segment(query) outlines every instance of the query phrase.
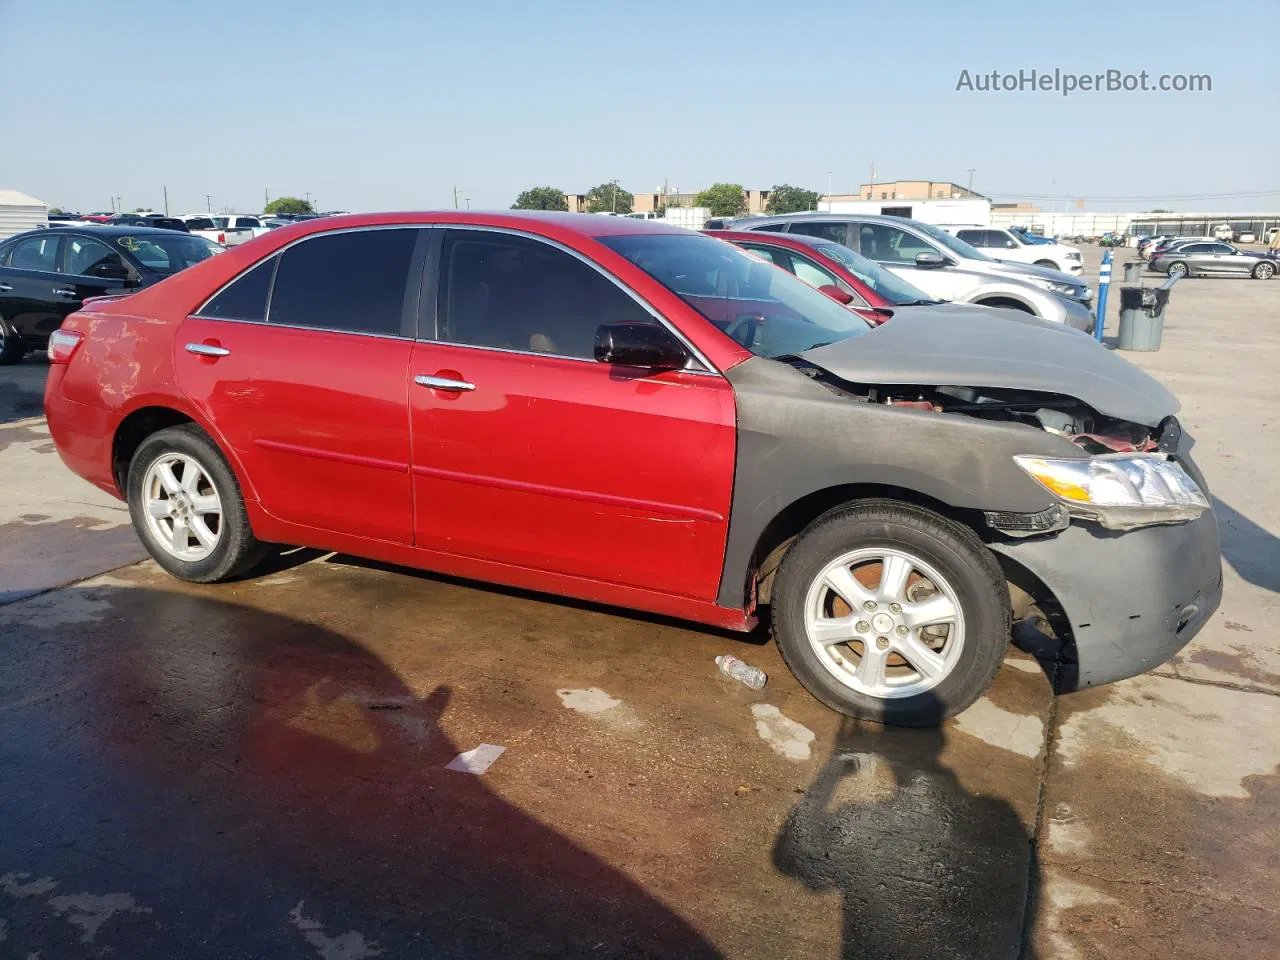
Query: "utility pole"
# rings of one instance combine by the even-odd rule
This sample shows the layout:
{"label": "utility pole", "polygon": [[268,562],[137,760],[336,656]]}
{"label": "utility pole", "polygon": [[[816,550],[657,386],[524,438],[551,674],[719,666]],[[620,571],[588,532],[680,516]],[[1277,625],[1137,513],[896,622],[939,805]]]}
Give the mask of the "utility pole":
{"label": "utility pole", "polygon": [[828,179],[828,188],[827,195],[829,199],[832,195],[832,171],[827,171]]}
{"label": "utility pole", "polygon": [[617,211],[618,179],[616,178],[611,181],[612,187],[611,211],[616,215]]}
{"label": "utility pole", "polygon": [[874,199],[874,190],[876,174],[875,163],[876,162],[872,161],[870,171],[870,182],[869,186],[868,199]]}
{"label": "utility pole", "polygon": [[967,168],[968,178],[967,189],[969,193],[972,193],[972,186],[973,178],[976,168]]}
{"label": "utility pole", "polygon": [[312,212],[316,212],[314,206],[312,206],[311,197],[312,196],[310,192],[306,192],[305,196],[308,207],[310,208]]}
{"label": "utility pole", "polygon": [[456,186],[453,189],[453,194],[454,206],[455,210],[459,208],[459,192]]}
{"label": "utility pole", "polygon": [[162,187],[164,199],[164,207],[165,215],[168,216],[170,211],[169,210],[169,205],[167,193],[167,185],[163,186]]}
{"label": "utility pole", "polygon": [[263,211],[265,212],[270,203],[269,196],[269,192],[267,188],[264,188],[264,200]]}
{"label": "utility pole", "polygon": [[206,208],[208,213],[212,213],[211,206],[211,195],[206,193],[205,195],[206,199]]}

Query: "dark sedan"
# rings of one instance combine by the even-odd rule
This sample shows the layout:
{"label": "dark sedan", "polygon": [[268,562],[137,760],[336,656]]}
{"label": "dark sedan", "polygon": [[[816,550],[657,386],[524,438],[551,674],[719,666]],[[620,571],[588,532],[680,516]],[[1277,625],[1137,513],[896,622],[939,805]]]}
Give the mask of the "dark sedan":
{"label": "dark sedan", "polygon": [[1235,276],[1266,280],[1272,278],[1280,267],[1280,261],[1272,254],[1263,254],[1240,250],[1228,243],[1210,240],[1179,243],[1159,249],[1154,253],[1148,265],[1149,270],[1175,276]]}
{"label": "dark sedan", "polygon": [[159,281],[222,250],[218,245],[199,237],[170,230],[136,226],[102,226],[87,224],[21,233],[0,243],[0,364],[17,363],[29,349],[44,349],[52,332],[89,297],[131,292]]}

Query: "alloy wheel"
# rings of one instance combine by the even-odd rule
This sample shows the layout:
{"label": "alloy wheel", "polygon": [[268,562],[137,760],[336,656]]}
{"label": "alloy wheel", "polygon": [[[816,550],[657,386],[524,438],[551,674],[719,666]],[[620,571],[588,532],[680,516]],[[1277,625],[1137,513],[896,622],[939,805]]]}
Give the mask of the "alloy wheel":
{"label": "alloy wheel", "polygon": [[217,546],[223,531],[221,497],[208,472],[190,455],[174,452],[161,455],[148,467],[142,486],[148,530],[157,544],[174,558],[189,562],[200,561],[209,556]]}
{"label": "alloy wheel", "polygon": [[882,699],[904,698],[924,693],[941,683],[955,668],[964,645],[964,614],[954,587],[927,561],[903,549],[873,547],[851,551],[832,560],[811,583],[805,602],[805,632],[820,663],[839,682],[863,694]]}

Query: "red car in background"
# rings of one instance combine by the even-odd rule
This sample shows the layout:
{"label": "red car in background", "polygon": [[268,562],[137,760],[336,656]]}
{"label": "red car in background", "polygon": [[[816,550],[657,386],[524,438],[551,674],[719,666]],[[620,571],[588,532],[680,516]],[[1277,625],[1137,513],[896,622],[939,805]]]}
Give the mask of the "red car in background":
{"label": "red car in background", "polygon": [[709,231],[708,235],[730,242],[773,263],[836,300],[847,305],[874,325],[879,325],[890,317],[896,307],[930,305],[938,302],[905,281],[847,247],[827,239],[799,234],[783,234],[760,231]]}

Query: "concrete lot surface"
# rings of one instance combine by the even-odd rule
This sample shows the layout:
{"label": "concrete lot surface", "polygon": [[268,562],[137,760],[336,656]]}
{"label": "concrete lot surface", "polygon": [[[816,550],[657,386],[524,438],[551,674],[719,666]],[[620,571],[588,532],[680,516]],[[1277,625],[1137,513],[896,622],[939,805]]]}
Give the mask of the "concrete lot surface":
{"label": "concrete lot surface", "polygon": [[[279,556],[255,579],[205,588],[178,583],[142,557],[122,507],[64,470],[38,417],[43,359],[0,370],[0,958],[288,957],[352,960],[369,957],[1119,958],[1280,956],[1280,507],[1276,503],[1280,414],[1280,281],[1184,280],[1175,289],[1162,351],[1131,357],[1178,392],[1223,524],[1225,600],[1204,631],[1175,661],[1144,677],[1055,700],[1038,662],[1012,648],[991,694],[939,731],[901,731],[842,721],[798,688],[770,643],[652,618],[305,551]],[[758,694],[719,676],[711,660],[732,652],[770,673]],[[1086,246],[1087,273],[1094,276],[1100,251]]]}

